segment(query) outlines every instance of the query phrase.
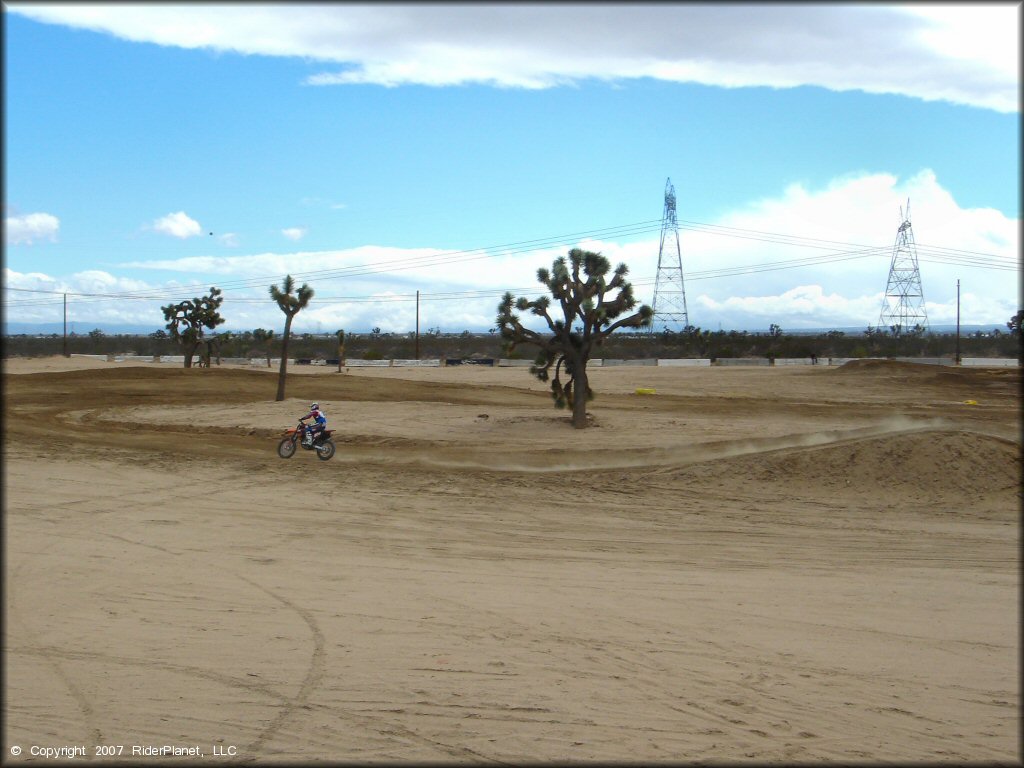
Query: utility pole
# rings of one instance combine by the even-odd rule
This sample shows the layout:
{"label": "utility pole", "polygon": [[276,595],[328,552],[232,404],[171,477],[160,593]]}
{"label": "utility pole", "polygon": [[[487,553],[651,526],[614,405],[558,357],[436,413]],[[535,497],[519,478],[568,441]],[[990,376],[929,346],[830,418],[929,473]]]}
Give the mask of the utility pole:
{"label": "utility pole", "polygon": [[[653,320],[649,330],[653,331],[657,322],[662,321],[667,328],[671,324],[679,323],[681,331],[690,326],[688,316],[681,259],[681,250],[676,213],[676,197],[674,188],[669,177],[665,186],[663,217],[653,302]],[[666,238],[675,240],[675,254],[665,253]]]}
{"label": "utility pole", "polygon": [[418,289],[416,292],[416,319],[415,342],[415,359],[418,360],[420,356],[419,351],[419,303],[420,293]]}
{"label": "utility pole", "polygon": [[63,293],[63,307],[64,311],[63,324],[63,351],[64,357],[69,358],[67,334],[67,294]]}
{"label": "utility pole", "polygon": [[961,364],[960,341],[960,281],[958,278],[957,283],[957,312],[956,335],[956,356],[955,361],[958,366]]}

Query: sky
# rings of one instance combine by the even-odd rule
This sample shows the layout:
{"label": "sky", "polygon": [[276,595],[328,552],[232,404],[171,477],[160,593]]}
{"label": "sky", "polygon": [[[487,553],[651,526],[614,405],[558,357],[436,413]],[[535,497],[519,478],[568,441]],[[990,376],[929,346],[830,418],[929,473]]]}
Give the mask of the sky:
{"label": "sky", "polygon": [[[656,4],[60,3],[3,3],[4,88],[4,321],[13,323],[61,323],[65,309],[72,330],[164,325],[160,307],[222,288],[224,330],[283,327],[284,317],[268,293],[289,274],[316,292],[294,323],[295,332],[412,332],[436,329],[444,333],[489,330],[504,291],[534,299],[544,293],[535,272],[577,246],[627,265],[637,300],[665,310],[679,285],[666,282],[682,269],[689,324],[711,330],[862,328],[879,323],[899,226],[910,219],[929,325],[956,323],[958,288],[962,323],[1003,326],[1020,306],[1020,4]],[[675,193],[677,227],[662,240],[667,184]],[[654,327],[679,327],[659,314]]]}

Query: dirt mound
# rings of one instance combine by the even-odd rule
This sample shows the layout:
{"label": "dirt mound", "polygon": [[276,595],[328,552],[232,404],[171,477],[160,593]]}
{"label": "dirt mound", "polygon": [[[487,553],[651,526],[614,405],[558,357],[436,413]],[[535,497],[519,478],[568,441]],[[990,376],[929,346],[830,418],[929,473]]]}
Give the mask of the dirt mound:
{"label": "dirt mound", "polygon": [[[134,367],[48,372],[19,375],[3,374],[3,383],[8,402],[15,405],[37,402],[41,391],[52,392],[52,398],[62,402],[73,401],[87,407],[142,405],[154,403],[176,404],[265,402],[274,400],[278,378],[263,371],[240,369],[188,369],[168,366],[164,368]],[[296,376],[288,375],[287,397],[311,401],[340,401],[449,403],[530,405],[551,401],[547,394],[508,387],[438,382],[413,382],[400,379],[374,378],[346,375]]]}
{"label": "dirt mound", "polygon": [[832,373],[841,376],[862,378],[866,380],[911,382],[915,385],[920,385],[997,393],[1015,396],[1020,392],[1022,381],[1020,368],[960,367],[889,360],[868,359],[850,361],[835,369]]}
{"label": "dirt mound", "polygon": [[[880,359],[850,360],[834,370],[835,375],[869,378],[912,380],[916,383],[949,380],[957,381],[987,378],[988,370],[969,368],[956,368],[951,366]],[[1010,372],[1015,369],[1005,369]]]}
{"label": "dirt mound", "polygon": [[866,372],[905,372],[912,373],[924,370],[920,364],[900,361],[881,359],[860,359],[847,361],[835,370],[845,373]]}
{"label": "dirt mound", "polygon": [[849,490],[861,494],[894,492],[918,499],[977,497],[1021,487],[1020,444],[982,434],[949,430],[885,435],[804,449],[791,449],[731,458],[718,465],[714,474],[746,481],[800,487],[802,495],[815,486],[825,492]]}
{"label": "dirt mound", "polygon": [[944,377],[962,380],[984,380],[1021,381],[1020,368],[1008,367],[988,368],[981,366],[956,366],[883,359],[865,359],[861,360],[851,360],[836,368],[836,372],[842,374],[871,374],[900,375],[924,377]]}

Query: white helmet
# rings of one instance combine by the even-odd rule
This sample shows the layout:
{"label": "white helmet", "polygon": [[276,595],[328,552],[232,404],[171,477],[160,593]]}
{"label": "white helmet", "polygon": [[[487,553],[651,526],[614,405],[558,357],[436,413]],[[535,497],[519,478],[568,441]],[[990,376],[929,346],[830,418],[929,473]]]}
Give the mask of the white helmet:
{"label": "white helmet", "polygon": [[310,410],[313,411],[318,411],[319,407],[318,403],[313,402],[310,406]]}

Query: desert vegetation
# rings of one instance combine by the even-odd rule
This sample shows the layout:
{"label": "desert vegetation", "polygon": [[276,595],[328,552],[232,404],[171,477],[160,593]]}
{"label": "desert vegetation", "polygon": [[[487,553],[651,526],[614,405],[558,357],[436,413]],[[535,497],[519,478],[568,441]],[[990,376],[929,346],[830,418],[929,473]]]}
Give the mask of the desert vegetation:
{"label": "desert vegetation", "polygon": [[[831,331],[820,333],[783,332],[774,336],[767,331],[709,330],[697,327],[683,331],[647,330],[617,331],[603,341],[600,357],[620,359],[662,358],[805,357],[815,354],[821,357],[953,357],[958,343],[955,334],[928,332],[918,336],[896,337],[870,329],[857,332]],[[420,358],[533,358],[525,349],[506,351],[505,342],[496,332],[436,331],[419,334]],[[85,333],[70,332],[67,339],[68,354],[108,354],[181,355],[183,349],[162,329],[149,334],[107,334],[97,329]],[[414,332],[345,332],[344,356],[351,359],[415,359],[416,340]],[[229,358],[281,357],[282,341],[273,332],[258,328],[251,330],[218,332],[220,355]],[[962,333],[959,344],[962,357],[1021,357],[1021,337],[1019,331],[990,330]],[[62,334],[11,334],[4,338],[3,356],[43,357],[62,354],[65,346]],[[289,344],[290,358],[338,359],[338,339],[335,333],[292,333]]]}
{"label": "desert vegetation", "polygon": [[[167,323],[166,327],[172,341],[180,346],[184,355],[184,367],[191,367],[193,358],[205,342],[208,346],[202,358],[208,368],[211,346],[220,341],[214,336],[210,336],[205,333],[226,321],[218,312],[223,300],[220,289],[211,287],[210,292],[204,296],[161,307]],[[90,336],[102,335],[101,331],[94,329]]]}
{"label": "desert vegetation", "polygon": [[[612,265],[601,254],[575,248],[569,251],[568,258],[560,257],[555,260],[550,271],[542,267],[537,273],[538,280],[550,294],[531,301],[524,296],[516,300],[511,293],[506,293],[498,308],[497,325],[510,353],[520,344],[530,344],[540,348],[535,363],[529,371],[542,381],[550,381],[550,388],[556,407],[571,405],[573,425],[578,429],[586,427],[586,403],[594,396],[587,375],[587,365],[592,353],[618,328],[640,328],[650,325],[653,310],[645,304],[628,316],[621,316],[636,306],[631,284],[625,280],[629,268],[621,263],[614,271],[610,280],[605,279]],[[549,333],[537,332],[524,326],[516,312],[528,311],[546,321]],[[560,379],[564,369],[565,383]]]}

